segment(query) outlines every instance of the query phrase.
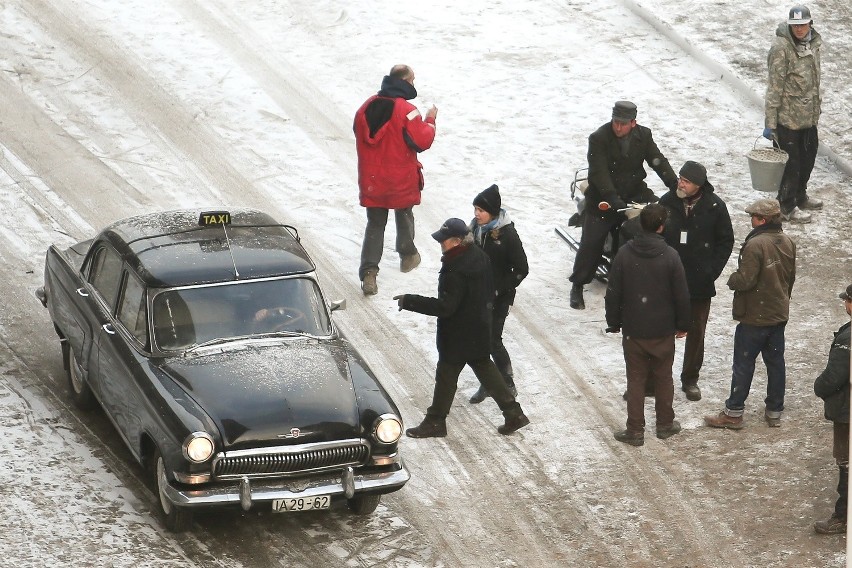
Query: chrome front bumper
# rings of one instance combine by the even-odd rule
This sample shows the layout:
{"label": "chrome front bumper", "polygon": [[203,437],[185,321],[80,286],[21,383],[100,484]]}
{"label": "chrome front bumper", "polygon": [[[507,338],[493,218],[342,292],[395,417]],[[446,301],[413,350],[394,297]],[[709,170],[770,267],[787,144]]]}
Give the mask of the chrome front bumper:
{"label": "chrome front bumper", "polygon": [[351,467],[329,476],[313,478],[307,480],[291,479],[262,479],[250,480],[247,476],[238,481],[218,483],[214,486],[197,489],[179,489],[170,484],[165,485],[164,490],[165,495],[175,506],[188,507],[239,504],[245,510],[249,510],[254,503],[271,501],[277,499],[306,498],[323,495],[351,497],[363,492],[391,492],[401,488],[410,478],[410,474],[400,459],[398,470],[386,472],[357,474]]}

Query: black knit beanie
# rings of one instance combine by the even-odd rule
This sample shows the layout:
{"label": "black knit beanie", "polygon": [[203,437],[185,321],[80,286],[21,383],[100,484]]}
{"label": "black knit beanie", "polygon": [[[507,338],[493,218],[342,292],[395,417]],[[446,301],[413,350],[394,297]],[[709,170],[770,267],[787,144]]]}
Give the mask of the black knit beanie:
{"label": "black knit beanie", "polygon": [[473,205],[478,207],[489,213],[493,217],[499,216],[501,207],[501,199],[498,186],[494,184],[489,187],[477,195],[473,201]]}

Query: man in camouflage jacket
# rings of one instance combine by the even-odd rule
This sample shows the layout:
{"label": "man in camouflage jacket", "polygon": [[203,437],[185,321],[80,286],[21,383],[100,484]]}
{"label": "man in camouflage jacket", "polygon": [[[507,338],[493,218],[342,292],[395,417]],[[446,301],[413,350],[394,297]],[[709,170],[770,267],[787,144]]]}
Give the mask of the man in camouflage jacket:
{"label": "man in camouflage jacket", "polygon": [[776,144],[789,155],[777,197],[780,203],[783,221],[810,222],[810,214],[803,210],[822,208],[822,202],[808,197],[807,186],[814,164],[819,144],[817,126],[821,110],[820,79],[820,55],[822,43],[821,35],[813,28],[810,10],[804,6],[795,6],[790,10],[788,20],[780,23],[776,31],[776,36],[768,55],[768,80],[765,101],[765,125],[764,136],[775,140]]}

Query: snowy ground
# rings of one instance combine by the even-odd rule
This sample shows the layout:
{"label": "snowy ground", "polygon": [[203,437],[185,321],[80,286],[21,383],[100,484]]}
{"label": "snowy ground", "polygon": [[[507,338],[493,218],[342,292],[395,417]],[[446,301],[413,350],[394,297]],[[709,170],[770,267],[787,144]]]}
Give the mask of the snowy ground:
{"label": "snowy ground", "polygon": [[[6,223],[0,226],[0,255],[6,291],[0,322],[0,410],[1,564],[20,566],[729,566],[843,566],[845,538],[814,536],[809,525],[830,512],[836,475],[830,454],[830,428],[810,387],[825,361],[831,334],[846,317],[835,295],[851,281],[848,202],[852,94],[846,85],[852,52],[850,6],[838,0],[810,4],[827,45],[824,60],[825,112],[820,132],[830,158],[819,160],[810,191],[828,204],[810,226],[786,228],[799,245],[799,269],[788,332],[788,396],[783,428],[770,430],[761,422],[764,375],[758,372],[742,432],[708,431],[700,418],[719,409],[727,395],[732,348],[731,294],[723,289],[713,304],[700,403],[676,395],[675,410],[686,431],[663,443],[651,437],[641,450],[611,440],[625,419],[620,338],[603,334],[602,284],[588,286],[586,312],[567,309],[567,277],[574,257],[552,230],[574,212],[567,187],[576,169],[585,166],[586,136],[609,117],[614,100],[630,98],[676,169],[687,159],[700,160],[731,211],[739,244],[749,229],[743,206],[763,195],[751,189],[745,155],[761,131],[766,49],[788,6],[778,1],[705,2],[608,0],[531,2],[379,2],[179,0],[19,0],[0,6],[0,179]],[[445,440],[407,440],[403,447],[414,479],[365,522],[340,511],[292,516],[223,514],[200,515],[192,534],[167,534],[152,516],[153,502],[142,477],[101,413],[79,414],[66,401],[59,350],[50,323],[32,293],[40,284],[44,249],[52,242],[70,243],[129,213],[187,206],[254,205],[298,226],[332,297],[347,297],[350,308],[337,319],[383,379],[411,426],[429,405],[434,364],[434,320],[396,309],[393,294],[434,292],[440,250],[427,236],[448,216],[472,217],[471,198],[495,181],[526,245],[532,266],[506,330],[530,427],[505,440],[493,430],[501,419],[494,404],[468,405],[476,380],[465,372]],[[403,61],[416,69],[419,107],[439,106],[435,147],[423,155],[427,187],[416,214],[423,265],[413,273],[400,275],[389,229],[377,296],[365,300],[358,291],[357,266],[365,213],[357,204],[352,114],[392,65]]]}

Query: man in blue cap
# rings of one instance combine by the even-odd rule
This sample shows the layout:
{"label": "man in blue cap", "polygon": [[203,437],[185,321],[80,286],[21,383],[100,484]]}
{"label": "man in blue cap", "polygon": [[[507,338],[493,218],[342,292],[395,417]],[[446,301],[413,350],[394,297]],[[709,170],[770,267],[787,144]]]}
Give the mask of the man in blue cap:
{"label": "man in blue cap", "polygon": [[482,249],[475,245],[467,224],[462,219],[450,218],[431,236],[440,243],[443,254],[438,286],[438,297],[430,297],[408,294],[394,296],[400,310],[407,310],[437,317],[437,346],[438,354],[433,401],[420,425],[406,431],[407,436],[416,438],[446,437],[446,422],[457,388],[458,378],[465,365],[470,366],[477,378],[492,396],[505,416],[505,423],[498,427],[498,432],[507,435],[531,423],[512,394],[497,367],[491,359],[491,336],[492,304],[495,294],[488,256]]}

